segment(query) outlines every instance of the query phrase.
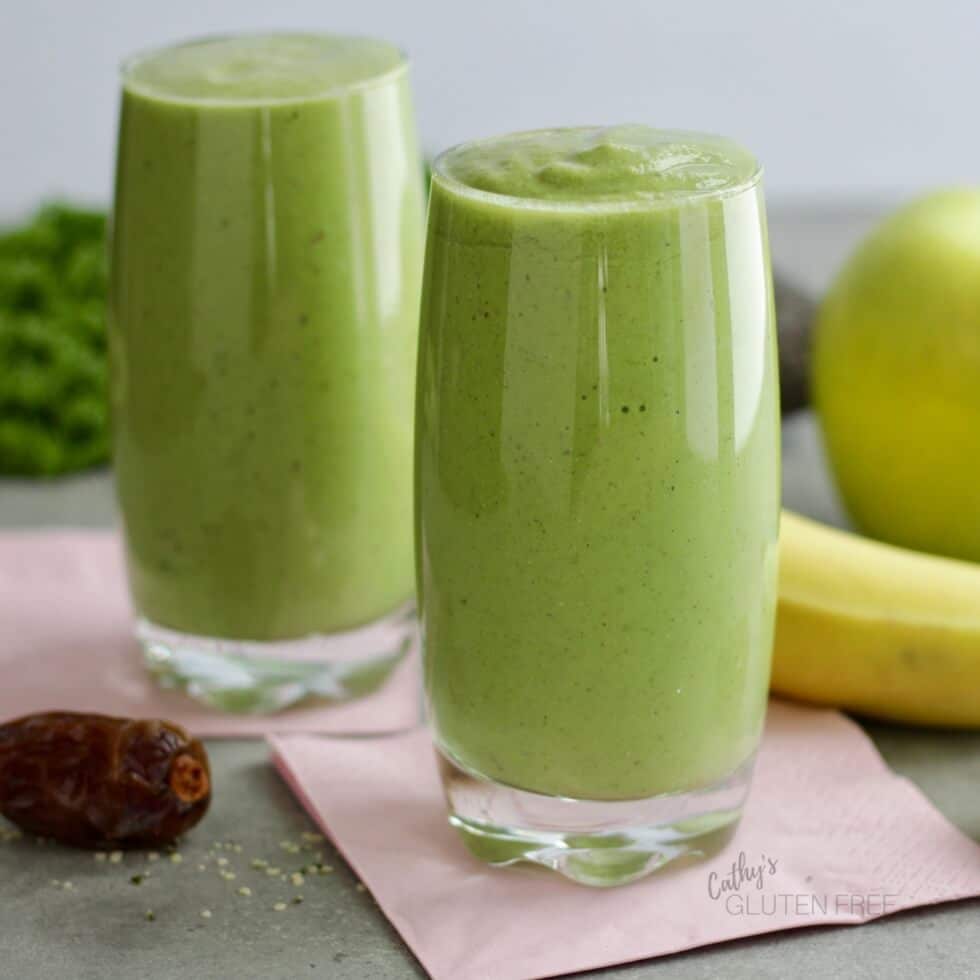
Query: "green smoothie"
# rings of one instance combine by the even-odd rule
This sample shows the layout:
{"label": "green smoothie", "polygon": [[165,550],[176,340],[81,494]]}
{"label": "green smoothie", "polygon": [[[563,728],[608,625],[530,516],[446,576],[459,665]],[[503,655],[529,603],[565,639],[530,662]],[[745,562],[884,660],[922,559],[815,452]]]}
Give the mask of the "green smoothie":
{"label": "green smoothie", "polygon": [[193,634],[264,641],[333,632],[374,620],[405,602],[413,594],[411,510],[412,418],[422,240],[423,191],[406,62],[395,47],[373,40],[304,34],[207,39],[137,57],[124,68],[114,229],[110,340],[115,465],[134,603],[150,622]]}
{"label": "green smoothie", "polygon": [[767,236],[757,163],[749,154],[719,137],[629,127],[531,132],[473,144],[446,153],[436,166],[431,198],[422,311],[416,446],[417,558],[429,705],[437,744],[460,768],[519,789],[583,800],[630,800],[711,786],[753,756],[766,704],[774,610],[779,494],[778,398]]}

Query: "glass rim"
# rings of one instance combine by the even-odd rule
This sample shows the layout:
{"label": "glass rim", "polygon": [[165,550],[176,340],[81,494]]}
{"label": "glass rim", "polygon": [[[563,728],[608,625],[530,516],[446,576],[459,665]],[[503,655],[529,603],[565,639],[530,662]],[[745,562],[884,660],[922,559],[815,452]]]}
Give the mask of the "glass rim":
{"label": "glass rim", "polygon": [[447,161],[455,152],[492,144],[507,136],[530,136],[547,133],[568,133],[601,129],[611,127],[595,125],[572,125],[523,130],[459,142],[440,152],[431,163],[432,180],[439,183],[458,197],[474,199],[488,205],[543,212],[572,212],[605,213],[649,212],[694,202],[721,200],[738,196],[760,185],[764,175],[764,168],[754,153],[744,149],[739,143],[706,131],[674,129],[662,131],[680,135],[724,139],[741,149],[751,158],[754,167],[749,176],[728,186],[698,190],[687,190],[661,194],[651,193],[646,196],[628,199],[571,200],[525,197],[477,188],[465,183],[447,171]]}
{"label": "glass rim", "polygon": [[[313,31],[258,30],[254,31],[224,32],[201,35],[139,49],[117,62],[117,76],[123,90],[144,98],[166,103],[234,108],[254,108],[258,106],[275,106],[319,100],[328,100],[378,86],[398,79],[408,72],[412,62],[405,49],[387,40],[369,35],[347,34]],[[233,97],[217,96],[191,96],[169,93],[153,86],[133,82],[129,76],[138,65],[150,58],[168,51],[191,47],[202,44],[246,38],[272,38],[277,37],[329,38],[373,41],[388,46],[399,58],[389,69],[353,82],[338,83],[319,91],[302,95]]]}

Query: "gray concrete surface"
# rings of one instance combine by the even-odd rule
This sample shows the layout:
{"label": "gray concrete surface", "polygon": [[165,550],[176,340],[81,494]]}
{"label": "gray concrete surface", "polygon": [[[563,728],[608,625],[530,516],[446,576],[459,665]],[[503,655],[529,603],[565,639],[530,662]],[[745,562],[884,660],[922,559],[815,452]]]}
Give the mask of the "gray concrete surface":
{"label": "gray concrete surface", "polygon": [[[163,980],[287,980],[308,977],[366,980],[422,976],[422,970],[329,844],[310,844],[335,871],[308,878],[299,888],[250,867],[252,858],[268,860],[288,872],[312,859],[313,851],[292,855],[280,848],[280,841],[298,841],[314,828],[270,766],[261,741],[210,742],[216,787],[212,814],[181,847],[181,863],[129,854],[119,864],[97,863],[92,856],[26,840],[0,841],[0,977],[4,980],[128,980],[137,976]],[[976,950],[980,949],[980,900],[914,911],[859,927],[809,929],[736,942],[594,974],[622,978],[808,978],[938,977],[959,980],[977,976]],[[949,819],[980,842],[980,733],[946,733],[869,723],[867,729],[891,766],[914,781]],[[873,212],[775,212],[771,234],[776,262],[813,290],[822,289],[832,268],[874,218]],[[0,482],[0,526],[109,524],[113,512],[108,474],[101,473],[43,486],[20,482]],[[844,521],[822,463],[814,420],[805,415],[790,420],[784,430],[784,492],[787,505],[838,524]],[[129,878],[148,869],[151,875],[137,886]],[[216,849],[216,844],[236,843],[242,850]],[[303,904],[290,904],[296,893],[303,894]],[[219,870],[232,871],[234,880],[220,877]],[[237,894],[241,886],[252,889],[250,897]]]}

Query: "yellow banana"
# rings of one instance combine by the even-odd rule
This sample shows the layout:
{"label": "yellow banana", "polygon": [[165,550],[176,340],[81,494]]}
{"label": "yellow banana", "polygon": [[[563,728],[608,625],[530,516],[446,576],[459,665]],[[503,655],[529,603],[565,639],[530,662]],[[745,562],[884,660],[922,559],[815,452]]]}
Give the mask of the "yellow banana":
{"label": "yellow banana", "polygon": [[902,549],[843,532],[784,510],[781,523],[779,595],[772,681],[773,692],[803,700],[837,706],[875,717],[925,725],[980,728],[980,565]]}

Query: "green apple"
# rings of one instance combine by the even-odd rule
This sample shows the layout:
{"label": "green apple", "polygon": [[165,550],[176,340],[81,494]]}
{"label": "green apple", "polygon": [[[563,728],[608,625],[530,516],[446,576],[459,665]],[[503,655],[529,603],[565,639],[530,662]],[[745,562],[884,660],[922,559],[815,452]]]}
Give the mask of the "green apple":
{"label": "green apple", "polygon": [[821,306],[814,331],[812,369],[813,399],[820,419],[827,452],[843,501],[857,527],[870,536],[916,549],[980,561],[980,187],[930,193],[889,217],[863,242],[844,267]]}

